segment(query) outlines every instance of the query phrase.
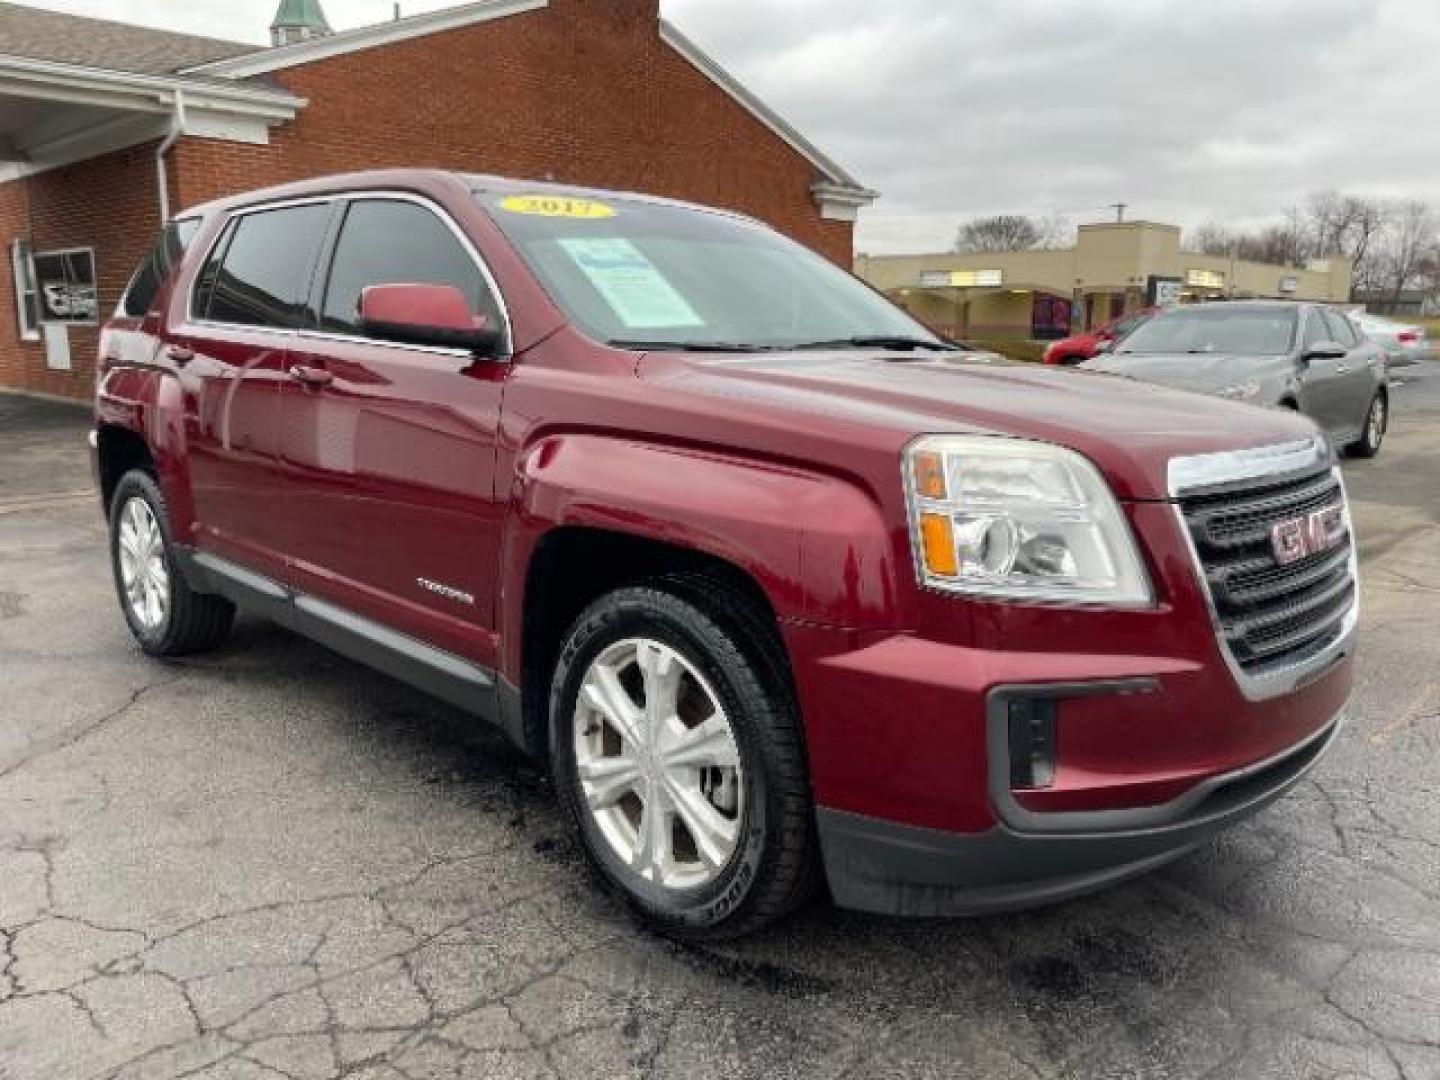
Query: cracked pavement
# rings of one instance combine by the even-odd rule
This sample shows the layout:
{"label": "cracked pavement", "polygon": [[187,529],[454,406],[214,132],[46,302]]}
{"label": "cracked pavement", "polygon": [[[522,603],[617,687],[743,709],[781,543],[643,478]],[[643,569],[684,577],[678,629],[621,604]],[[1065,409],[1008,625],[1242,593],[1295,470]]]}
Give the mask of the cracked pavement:
{"label": "cracked pavement", "polygon": [[1362,545],[1365,635],[1351,722],[1313,776],[1263,815],[1155,875],[1052,909],[980,921],[913,922],[854,916],[821,903],[770,931],[720,948],[684,948],[643,931],[596,888],[571,841],[543,776],[490,733],[431,699],[261,622],[245,619],[222,652],[181,663],[152,662],[130,644],[110,585],[102,525],[88,489],[83,410],[0,395],[0,1079],[201,1078],[205,1080],[562,1077],[1327,1077],[1440,1078],[1440,362],[1400,372],[1394,431],[1378,461],[1346,464]]}

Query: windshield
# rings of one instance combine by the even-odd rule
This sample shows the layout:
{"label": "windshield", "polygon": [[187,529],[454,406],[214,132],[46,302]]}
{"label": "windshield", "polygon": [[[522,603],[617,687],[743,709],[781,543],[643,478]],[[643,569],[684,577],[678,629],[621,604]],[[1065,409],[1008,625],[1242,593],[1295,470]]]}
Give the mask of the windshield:
{"label": "windshield", "polygon": [[1224,353],[1250,355],[1282,355],[1291,352],[1297,323],[1295,312],[1291,310],[1226,308],[1214,307],[1175,310],[1159,314],[1137,330],[1115,350],[1116,355],[1174,353]]}
{"label": "windshield", "polygon": [[949,347],[894,305],[828,260],[764,227],[723,214],[619,198],[569,198],[550,195],[485,195],[481,195],[491,215],[571,321],[597,340],[628,347],[742,349],[860,346],[939,349]]}

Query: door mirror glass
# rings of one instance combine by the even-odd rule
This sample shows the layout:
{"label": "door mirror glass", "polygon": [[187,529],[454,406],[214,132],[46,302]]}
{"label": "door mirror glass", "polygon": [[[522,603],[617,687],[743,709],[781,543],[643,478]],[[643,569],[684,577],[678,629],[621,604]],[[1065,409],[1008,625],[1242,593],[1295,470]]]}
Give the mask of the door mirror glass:
{"label": "door mirror glass", "polygon": [[1331,340],[1320,340],[1308,346],[1302,354],[1302,361],[1345,358],[1349,350],[1339,343]]}
{"label": "door mirror glass", "polygon": [[465,348],[479,355],[493,355],[500,343],[500,331],[489,326],[485,317],[474,314],[463,293],[454,286],[430,284],[382,284],[363,288],[359,303],[359,328],[366,337],[408,344]]}

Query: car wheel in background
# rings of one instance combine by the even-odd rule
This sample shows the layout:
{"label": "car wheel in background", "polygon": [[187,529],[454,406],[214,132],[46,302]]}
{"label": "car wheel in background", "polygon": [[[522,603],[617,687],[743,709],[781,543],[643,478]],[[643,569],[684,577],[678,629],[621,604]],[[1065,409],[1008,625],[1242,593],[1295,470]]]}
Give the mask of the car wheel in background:
{"label": "car wheel in background", "polygon": [[550,704],[552,765],[562,801],[577,825],[585,852],[599,873],[639,913],[666,933],[693,939],[732,937],[769,923],[806,901],[818,876],[817,850],[801,734],[787,679],[761,643],[766,635],[744,610],[748,600],[714,588],[707,599],[676,581],[621,589],[591,604],[568,632],[556,670]]}
{"label": "car wheel in background", "polygon": [[1347,452],[1352,456],[1364,459],[1373,458],[1378,454],[1388,426],[1389,417],[1387,394],[1382,390],[1375,393],[1368,410],[1361,438],[1347,447]]}
{"label": "car wheel in background", "polygon": [[109,540],[113,573],[121,608],[131,632],[144,652],[157,656],[177,656],[208,650],[223,641],[230,631],[236,609],[222,597],[198,593],[189,588],[176,563],[165,499],[154,479],[146,472],[132,469],[118,482],[111,504]]}

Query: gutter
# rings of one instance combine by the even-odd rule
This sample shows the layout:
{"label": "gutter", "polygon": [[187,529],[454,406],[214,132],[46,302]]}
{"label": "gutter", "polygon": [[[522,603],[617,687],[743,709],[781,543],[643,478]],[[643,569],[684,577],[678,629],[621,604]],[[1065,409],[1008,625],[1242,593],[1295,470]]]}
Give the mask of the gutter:
{"label": "gutter", "polygon": [[169,131],[156,150],[157,185],[162,228],[169,222],[169,193],[166,169],[166,159],[169,152],[184,133],[186,118],[184,91],[177,87],[174,92],[174,109]]}

